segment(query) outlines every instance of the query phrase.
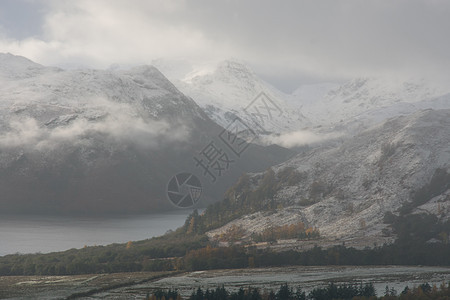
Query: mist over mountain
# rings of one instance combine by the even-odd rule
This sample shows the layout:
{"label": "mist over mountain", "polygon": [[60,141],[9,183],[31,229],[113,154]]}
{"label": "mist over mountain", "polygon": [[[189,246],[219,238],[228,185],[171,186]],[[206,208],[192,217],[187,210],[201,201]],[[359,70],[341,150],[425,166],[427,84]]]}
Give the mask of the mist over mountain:
{"label": "mist over mountain", "polygon": [[0,54],[0,61],[0,164],[1,212],[78,213],[98,214],[105,213],[140,213],[173,208],[166,198],[166,186],[171,177],[180,172],[193,172],[204,181],[204,204],[221,198],[227,186],[237,179],[243,172],[261,170],[286,158],[289,152],[276,147],[265,148],[258,146],[249,147],[244,157],[232,165],[215,184],[211,184],[201,168],[195,166],[194,156],[212,141],[219,140],[218,136],[224,129],[212,122],[193,100],[185,96],[155,68],[150,66],[137,67],[129,70],[110,70],[106,71],[85,69],[67,71],[60,69],[41,66],[25,58],[8,54]]}
{"label": "mist over mountain", "polygon": [[[98,70],[83,69],[66,71],[58,68],[44,67],[25,58],[4,53],[0,57],[1,98],[0,145],[1,188],[4,193],[1,203],[2,212],[127,213],[146,212],[173,208],[166,198],[166,187],[171,177],[180,172],[191,172],[201,179],[204,190],[202,205],[221,200],[226,190],[244,173],[264,170],[289,158],[290,152],[274,145],[269,147],[252,145],[240,157],[228,152],[229,162],[216,179],[196,159],[208,145],[222,146],[219,151],[227,150],[220,135],[238,117],[252,130],[258,143],[294,147],[307,144],[312,147],[307,162],[297,156],[296,168],[305,168],[316,155],[317,163],[299,173],[316,174],[320,168],[325,173],[307,183],[300,184],[302,189],[315,184],[323,188],[327,186],[339,191],[341,197],[348,199],[344,191],[354,184],[337,181],[328,183],[332,168],[345,162],[343,153],[349,153],[352,162],[336,171],[336,179],[343,171],[355,174],[364,171],[369,157],[376,157],[380,147],[398,147],[402,144],[390,140],[406,125],[399,125],[395,128],[386,124],[405,121],[389,121],[382,126],[384,135],[377,140],[367,136],[375,131],[366,129],[390,118],[414,113],[427,108],[449,108],[449,97],[444,90],[425,83],[390,82],[379,79],[358,79],[341,85],[330,83],[302,86],[290,95],[285,94],[261,80],[250,68],[236,61],[225,61],[208,71],[196,70],[184,74],[183,80],[172,79],[176,84],[193,98],[186,97],[154,67],[143,66],[130,69]],[[281,110],[260,120],[250,113],[251,103],[258,98],[258,92],[266,96],[266,103]],[[310,191],[297,189],[291,198],[282,200],[293,204],[312,195]],[[359,155],[354,148],[358,140],[360,149],[364,144],[378,147]],[[382,185],[385,175],[365,181],[376,182],[385,189],[391,184],[399,189],[391,180]],[[395,210],[408,197],[403,194],[401,202],[396,194],[397,201],[390,202],[389,210]],[[371,224],[379,221],[381,210],[374,213],[366,223]],[[441,121],[432,124],[432,129],[445,126],[445,117],[437,114]],[[334,229],[333,217],[328,215],[319,217]],[[326,211],[339,211],[331,208],[336,203],[329,199]],[[424,117],[418,113],[412,117],[415,125]],[[184,73],[174,65],[171,70],[179,76]],[[296,165],[291,160],[275,169]],[[420,179],[425,182],[433,176],[427,173]],[[401,161],[395,170],[410,162]],[[433,167],[434,171],[447,165],[441,164]],[[295,189],[290,185],[283,195]],[[406,193],[414,192],[411,184]],[[355,162],[355,157],[362,157],[360,162]],[[421,140],[408,143],[418,145]],[[184,64],[184,71],[190,69]],[[434,148],[425,151],[439,151]]]}

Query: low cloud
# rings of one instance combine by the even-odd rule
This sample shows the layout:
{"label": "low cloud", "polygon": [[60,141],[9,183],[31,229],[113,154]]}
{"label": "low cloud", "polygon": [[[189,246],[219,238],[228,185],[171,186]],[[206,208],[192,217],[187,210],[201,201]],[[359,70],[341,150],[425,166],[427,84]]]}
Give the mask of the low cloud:
{"label": "low cloud", "polygon": [[161,120],[147,120],[132,113],[133,109],[127,105],[101,101],[102,107],[96,106],[97,111],[100,111],[97,120],[91,120],[82,114],[63,115],[53,120],[46,125],[30,116],[14,117],[10,120],[0,137],[0,148],[16,148],[18,147],[35,150],[45,150],[52,149],[64,143],[69,143],[77,145],[82,144],[89,144],[93,136],[100,135],[105,137],[118,143],[130,143],[149,148],[156,148],[165,143],[184,140],[188,138],[189,134],[188,127],[181,123],[177,125],[172,122]]}
{"label": "low cloud", "polygon": [[271,135],[262,137],[263,143],[268,144],[276,144],[282,146],[286,148],[291,148],[308,145],[314,144],[326,141],[332,139],[337,138],[341,135],[335,133],[331,134],[321,134],[306,130],[301,130],[277,135]]}

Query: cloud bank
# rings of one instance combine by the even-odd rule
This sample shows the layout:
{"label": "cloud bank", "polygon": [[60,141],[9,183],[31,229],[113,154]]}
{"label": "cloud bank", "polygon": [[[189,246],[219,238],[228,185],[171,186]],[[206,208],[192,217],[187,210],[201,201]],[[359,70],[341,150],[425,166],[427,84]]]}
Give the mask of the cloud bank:
{"label": "cloud bank", "polygon": [[118,144],[122,143],[139,145],[148,149],[155,148],[170,142],[187,140],[189,136],[188,127],[182,124],[177,125],[164,120],[145,120],[133,113],[133,109],[129,105],[114,103],[104,100],[96,102],[101,106],[96,106],[96,110],[101,108],[105,113],[96,120],[90,120],[81,114],[77,114],[61,116],[49,123],[45,124],[30,116],[14,117],[6,124],[7,129],[0,136],[0,149],[9,149],[18,148],[42,151],[53,149],[65,143],[76,145],[87,145],[92,142],[92,136],[100,136],[112,140]]}
{"label": "cloud bank", "polygon": [[[32,1],[34,6],[40,5],[39,15],[42,25],[33,33],[26,37],[4,27],[12,24],[0,24],[0,51],[23,55],[46,65],[74,66],[81,65],[103,69],[114,63],[125,64],[144,64],[160,58],[173,59],[186,59],[194,62],[215,61],[232,57],[237,57],[249,62],[256,71],[275,83],[304,78],[329,79],[345,79],[360,76],[394,75],[399,76],[427,76],[447,82],[450,63],[450,40],[447,36],[450,25],[450,2],[443,0],[360,1],[355,0],[291,1],[276,2],[267,0],[231,1],[175,1],[171,0],[133,1],[108,0],[48,1]],[[0,3],[0,15],[8,12],[21,14]]]}

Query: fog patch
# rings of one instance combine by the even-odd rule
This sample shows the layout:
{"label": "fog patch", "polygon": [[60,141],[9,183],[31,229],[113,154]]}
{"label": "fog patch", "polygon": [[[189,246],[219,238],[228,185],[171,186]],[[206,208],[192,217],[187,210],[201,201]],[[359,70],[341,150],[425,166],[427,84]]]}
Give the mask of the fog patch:
{"label": "fog patch", "polygon": [[154,148],[168,142],[185,141],[190,135],[188,127],[181,122],[176,122],[165,120],[150,120],[139,115],[129,105],[99,101],[91,114],[76,114],[69,116],[60,116],[50,122],[44,123],[29,115],[12,117],[0,135],[0,149],[20,147],[37,150],[46,150],[54,148],[63,143],[71,143],[75,145],[89,143],[93,136],[100,135],[119,143],[132,143],[143,147]]}
{"label": "fog patch", "polygon": [[308,145],[315,144],[323,142],[340,137],[342,135],[338,133],[316,133],[312,131],[308,130],[300,130],[296,131],[285,133],[278,135],[274,135],[262,136],[262,142],[268,145],[272,144],[276,144],[286,148],[291,148]]}

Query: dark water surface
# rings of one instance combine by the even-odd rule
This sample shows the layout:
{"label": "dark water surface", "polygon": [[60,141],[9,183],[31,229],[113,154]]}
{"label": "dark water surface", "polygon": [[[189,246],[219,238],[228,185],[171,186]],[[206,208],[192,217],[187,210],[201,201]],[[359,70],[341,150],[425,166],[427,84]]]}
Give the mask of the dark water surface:
{"label": "dark water surface", "polygon": [[79,217],[45,216],[0,216],[0,256],[16,253],[46,253],[93,245],[105,245],[113,243],[123,243],[129,241],[141,240],[161,235],[171,229],[175,229],[183,225],[191,210],[176,211],[156,214],[121,217]]}

